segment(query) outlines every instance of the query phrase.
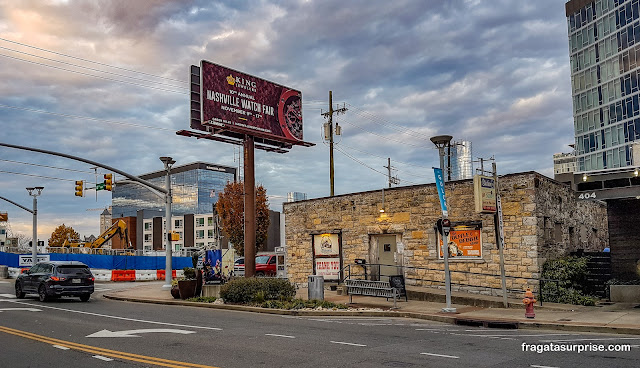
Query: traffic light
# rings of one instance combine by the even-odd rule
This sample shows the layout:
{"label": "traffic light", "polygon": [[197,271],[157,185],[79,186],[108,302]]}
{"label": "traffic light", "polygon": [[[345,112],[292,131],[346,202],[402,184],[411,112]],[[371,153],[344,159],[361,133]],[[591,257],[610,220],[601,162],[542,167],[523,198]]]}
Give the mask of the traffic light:
{"label": "traffic light", "polygon": [[112,174],[109,173],[104,175],[104,179],[105,189],[109,191],[112,191]]}
{"label": "traffic light", "polygon": [[75,181],[75,196],[83,197],[84,182],[82,181]]}

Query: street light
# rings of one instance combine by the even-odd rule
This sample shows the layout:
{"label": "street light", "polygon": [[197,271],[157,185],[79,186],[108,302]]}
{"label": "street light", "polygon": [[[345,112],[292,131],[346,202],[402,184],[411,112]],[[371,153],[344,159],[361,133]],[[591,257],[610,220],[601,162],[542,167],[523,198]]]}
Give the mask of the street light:
{"label": "street light", "polygon": [[[443,246],[442,246],[444,262],[445,274],[446,302],[446,308],[441,309],[443,312],[452,313],[456,313],[456,308],[451,307],[451,283],[448,258],[448,241],[449,233],[446,231],[442,231]],[[443,173],[443,180],[448,176],[444,174],[444,148],[449,146],[450,142],[453,137],[449,135],[442,135],[429,138],[435,144],[439,151],[440,167]],[[442,218],[442,224],[448,223],[448,214],[443,211]]]}
{"label": "street light", "polygon": [[32,212],[33,220],[33,225],[32,232],[33,230],[32,243],[32,265],[35,265],[37,262],[37,247],[38,243],[37,232],[37,196],[41,195],[42,191],[45,187],[28,187],[26,189],[29,195],[33,197],[33,208]]}
{"label": "street light", "polygon": [[165,195],[165,216],[166,220],[165,243],[166,258],[165,273],[165,283],[162,288],[171,288],[172,272],[172,249],[171,242],[169,238],[171,230],[170,231],[171,221],[171,207],[172,199],[171,190],[170,171],[172,166],[176,161],[170,157],[164,156],[159,158],[164,165],[164,169],[166,170],[166,189],[167,191]]}

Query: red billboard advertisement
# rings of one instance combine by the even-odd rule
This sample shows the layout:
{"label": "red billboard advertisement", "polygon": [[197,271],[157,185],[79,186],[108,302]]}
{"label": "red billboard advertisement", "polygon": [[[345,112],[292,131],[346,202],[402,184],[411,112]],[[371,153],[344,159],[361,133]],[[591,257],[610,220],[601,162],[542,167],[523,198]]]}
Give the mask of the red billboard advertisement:
{"label": "red billboard advertisement", "polygon": [[287,142],[303,141],[302,110],[302,97],[301,92],[281,85],[203,60],[201,64],[200,73],[201,78],[200,85],[202,124],[216,128],[247,134],[253,132],[261,136],[270,136],[275,140]]}

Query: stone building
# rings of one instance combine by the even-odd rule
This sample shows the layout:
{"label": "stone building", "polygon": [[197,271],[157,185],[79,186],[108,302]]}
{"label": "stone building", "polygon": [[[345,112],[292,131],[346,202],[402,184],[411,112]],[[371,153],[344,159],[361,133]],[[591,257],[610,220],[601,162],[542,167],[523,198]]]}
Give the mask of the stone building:
{"label": "stone building", "polygon": [[[347,272],[362,273],[363,267],[354,266],[356,259],[364,259],[367,264],[381,264],[394,266],[368,266],[369,277],[384,279],[385,275],[402,274],[407,285],[443,287],[444,263],[437,251],[438,235],[435,224],[442,214],[435,184],[420,185],[341,195],[284,204],[288,276],[292,282],[305,284],[309,275],[324,274],[326,280],[337,280],[345,277]],[[542,266],[547,259],[558,257],[579,249],[587,251],[601,251],[608,243],[606,204],[598,202],[577,202],[570,187],[535,172],[525,172],[499,177],[499,186],[503,211],[504,233],[504,255],[508,290],[515,292],[529,286],[537,290]],[[462,242],[469,245],[460,247],[449,259],[453,289],[491,294],[500,288],[500,261],[496,237],[497,232],[493,214],[478,214],[475,210],[473,179],[447,182],[445,188],[450,219]]]}

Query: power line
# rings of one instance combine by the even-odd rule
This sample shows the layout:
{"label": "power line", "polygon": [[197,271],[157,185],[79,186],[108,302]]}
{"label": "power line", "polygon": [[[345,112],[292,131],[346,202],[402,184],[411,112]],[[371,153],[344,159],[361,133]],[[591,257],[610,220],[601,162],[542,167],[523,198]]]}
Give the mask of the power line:
{"label": "power line", "polygon": [[0,38],[0,40],[11,43],[42,51],[62,56],[95,64],[112,68],[130,72],[141,74],[158,78],[176,81],[181,82],[185,81],[172,78],[161,76],[156,75],[144,72],[138,71],[116,66],[103,63],[82,58],[61,53],[45,49],[22,43],[3,38]]}
{"label": "power line", "polygon": [[424,148],[424,146],[419,145],[410,143],[400,140],[392,138],[372,132],[366,129],[365,129],[354,123],[343,119],[340,120],[343,122],[345,122],[361,130],[373,135],[377,136],[386,140],[389,140],[397,142],[402,144],[420,148]]}
{"label": "power line", "polygon": [[375,123],[379,125],[387,126],[391,129],[398,131],[404,134],[410,134],[413,136],[420,136],[426,139],[430,140],[430,137],[422,133],[408,128],[401,125],[386,121],[380,118],[375,115],[357,107],[352,105],[353,104],[345,103],[355,110],[360,111],[359,115],[367,117]]}
{"label": "power line", "polygon": [[[344,143],[340,143],[340,145],[359,152],[372,156],[380,158],[388,158],[385,156],[379,155],[362,150],[345,144]],[[395,163],[399,163],[405,165],[428,169],[431,169],[431,167],[424,166],[410,163],[397,160],[394,160]]]}
{"label": "power line", "polygon": [[9,58],[42,66],[44,66],[56,69],[70,72],[83,75],[105,80],[137,86],[142,87],[154,89],[162,91],[183,94],[188,94],[188,91],[179,91],[139,84],[101,76],[69,69],[43,63],[33,61],[12,56],[4,54],[0,54],[0,56]]}
{"label": "power line", "polygon": [[38,164],[29,163],[10,160],[2,159],[0,159],[0,161],[8,162],[13,163],[28,165],[40,167],[56,169],[82,173],[89,174],[93,174],[93,172],[91,171],[85,171],[73,169],[57,167]]}
{"label": "power line", "polygon": [[5,173],[10,174],[27,176],[32,177],[44,178],[46,179],[64,181],[74,182],[76,181],[71,179],[67,179],[52,177],[44,176],[32,174],[20,173],[12,172],[0,170],[0,173]]}
{"label": "power line", "polygon": [[[418,175],[411,173],[406,172],[408,171],[401,169],[395,168],[393,169],[397,171],[403,173],[403,177],[405,175],[418,178],[429,179],[433,179],[433,176]],[[380,158],[389,158],[373,154],[342,144],[341,143],[340,147],[345,146],[351,149],[353,149],[372,156]],[[405,163],[406,164],[420,167],[426,169],[431,169],[430,168],[422,166]],[[394,163],[399,161],[394,160]],[[384,175],[388,175],[388,172],[387,174]]]}
{"label": "power line", "polygon": [[[370,166],[347,153],[343,150],[336,146],[336,149],[343,154],[352,160],[365,167],[369,169],[386,177],[387,177],[387,173],[382,172]],[[419,185],[416,183],[412,182],[405,179],[400,179],[403,181],[413,185]]]}
{"label": "power line", "polygon": [[125,126],[129,126],[139,128],[158,130],[165,131],[175,132],[175,130],[167,128],[162,128],[160,127],[143,125],[139,124],[116,121],[91,117],[74,115],[69,114],[57,113],[41,110],[29,108],[15,106],[0,104],[0,108],[5,108],[26,111],[62,117],[88,120],[120,125]]}
{"label": "power line", "polygon": [[169,87],[181,87],[185,89],[185,92],[189,90],[183,86],[178,86],[164,82],[158,82],[150,80],[126,75],[102,70],[88,67],[63,61],[52,59],[37,55],[16,50],[0,46],[0,49],[2,49],[42,59],[63,64],[85,69],[98,72],[117,76],[149,83],[160,83],[165,85]]}

